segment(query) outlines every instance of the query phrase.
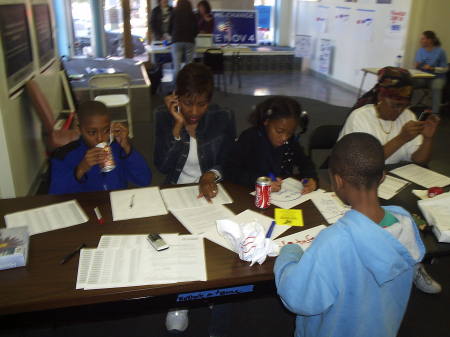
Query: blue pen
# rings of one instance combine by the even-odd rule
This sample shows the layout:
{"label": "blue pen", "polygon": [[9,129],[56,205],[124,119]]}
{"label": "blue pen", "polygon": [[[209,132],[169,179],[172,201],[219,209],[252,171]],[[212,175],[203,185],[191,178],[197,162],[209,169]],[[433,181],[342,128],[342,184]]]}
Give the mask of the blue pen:
{"label": "blue pen", "polygon": [[304,185],[308,183],[308,179],[305,178],[301,180],[301,183]]}
{"label": "blue pen", "polygon": [[270,238],[272,234],[275,224],[275,220],[274,222],[273,220],[267,232],[266,237],[266,238]]}
{"label": "blue pen", "polygon": [[272,181],[276,181],[276,177],[272,172],[268,174],[268,176]]}

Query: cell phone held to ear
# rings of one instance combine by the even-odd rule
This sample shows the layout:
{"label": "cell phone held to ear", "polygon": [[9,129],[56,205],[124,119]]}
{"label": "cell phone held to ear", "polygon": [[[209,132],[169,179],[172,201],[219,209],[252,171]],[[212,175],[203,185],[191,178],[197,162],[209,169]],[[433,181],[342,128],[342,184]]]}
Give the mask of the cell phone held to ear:
{"label": "cell phone held to ear", "polygon": [[427,109],[423,111],[420,115],[418,119],[418,121],[424,121],[428,119],[428,118],[432,113],[432,111],[428,109]]}

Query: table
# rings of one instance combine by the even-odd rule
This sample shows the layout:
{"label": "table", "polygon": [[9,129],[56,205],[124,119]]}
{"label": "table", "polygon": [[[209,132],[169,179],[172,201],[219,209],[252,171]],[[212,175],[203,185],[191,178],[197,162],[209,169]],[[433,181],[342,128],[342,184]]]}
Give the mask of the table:
{"label": "table", "polygon": [[[408,69],[413,79],[428,79],[433,80],[436,76],[433,74],[425,72],[415,69]],[[358,92],[358,98],[360,97],[365,79],[368,73],[375,75],[377,75],[379,70],[382,68],[362,68],[361,70],[363,71],[363,75],[360,86]]]}
{"label": "table", "polygon": [[[89,217],[89,221],[84,224],[54,231],[38,234],[31,237],[29,258],[27,267],[8,270],[0,272],[0,315],[4,315],[72,307],[124,301],[132,299],[172,295],[173,302],[182,294],[210,289],[220,289],[238,286],[251,286],[253,292],[257,292],[260,284],[263,289],[269,283],[273,289],[273,268],[274,258],[270,258],[262,265],[249,266],[248,262],[241,261],[236,254],[209,241],[205,240],[205,249],[208,278],[207,282],[191,282],[161,285],[152,285],[136,287],[104,289],[84,291],[75,289],[78,263],[78,257],[74,258],[64,265],[59,264],[60,260],[83,242],[90,248],[96,247],[102,234],[142,234],[151,232],[168,233],[189,233],[171,214],[154,217],[112,222],[112,217],[108,192],[96,192],[57,196],[48,195],[0,200],[1,219],[0,226],[5,226],[3,215],[13,212],[46,205],[76,198]],[[249,208],[255,210],[254,197],[250,196],[247,188],[229,183],[224,183],[225,188],[235,202],[228,207],[237,214]],[[327,223],[310,200],[302,205],[306,225],[304,229]],[[104,225],[97,224],[93,209],[97,205],[106,221]],[[273,207],[262,213],[273,217]],[[298,231],[299,227],[290,229],[285,235]]]}
{"label": "table", "polygon": [[89,90],[89,78],[95,74],[86,72],[86,68],[91,68],[104,69],[113,68],[116,73],[126,73],[131,77],[130,88],[147,88],[151,85],[144,64],[131,59],[122,59],[118,60],[110,59],[80,58],[74,58],[63,62],[63,64],[70,78],[71,75],[82,74],[82,78],[78,80],[71,80],[71,85],[74,90]]}

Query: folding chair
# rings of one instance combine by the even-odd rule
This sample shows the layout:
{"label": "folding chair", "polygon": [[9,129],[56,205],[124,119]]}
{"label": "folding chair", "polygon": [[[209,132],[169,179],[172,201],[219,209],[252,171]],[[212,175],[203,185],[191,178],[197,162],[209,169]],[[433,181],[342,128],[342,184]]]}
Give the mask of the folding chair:
{"label": "folding chair", "polygon": [[[92,76],[89,80],[89,90],[90,98],[103,103],[109,108],[120,108],[125,107],[126,111],[130,138],[133,138],[133,128],[131,110],[131,103],[130,77],[126,74],[101,74]],[[116,90],[126,91],[126,94],[104,94],[95,96],[95,92],[100,91],[114,91]]]}
{"label": "folding chair", "polygon": [[209,48],[204,52],[203,63],[210,68],[214,75],[219,75],[218,84],[219,89],[220,87],[220,76],[222,76],[224,90],[225,94],[227,91],[225,75],[224,57],[223,52],[220,48]]}

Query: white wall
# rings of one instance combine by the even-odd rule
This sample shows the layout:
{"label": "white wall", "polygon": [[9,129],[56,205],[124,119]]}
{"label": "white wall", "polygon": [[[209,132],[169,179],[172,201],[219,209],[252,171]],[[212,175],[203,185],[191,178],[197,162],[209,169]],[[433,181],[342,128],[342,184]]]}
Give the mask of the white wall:
{"label": "white wall", "polygon": [[[319,2],[306,2],[297,0],[296,8],[297,12],[295,22],[296,34],[313,35],[314,43],[314,51],[309,62],[310,69],[318,71],[319,63],[318,54],[319,39],[331,39],[334,46],[334,57],[332,61],[332,73],[328,75],[334,79],[345,83],[355,88],[359,87],[362,75],[361,68],[366,67],[381,67],[389,65],[394,65],[396,56],[400,54],[404,54],[408,23],[412,0],[393,0],[391,4],[376,4],[376,0],[360,0],[356,3],[350,3],[339,0],[323,0]],[[358,18],[357,9],[364,9],[375,10],[372,36],[368,39],[366,34],[360,34],[356,27],[356,22]],[[389,25],[391,10],[407,12],[406,21],[403,32],[394,38],[387,33]],[[336,7],[343,6],[351,9],[345,12],[350,14],[348,23],[341,26],[337,26],[335,17],[341,13]],[[366,90],[375,84],[375,76],[368,76],[365,85]],[[317,17],[328,17],[327,25],[323,26],[317,22]],[[319,9],[321,5],[329,9]]]}
{"label": "white wall", "polygon": [[[0,153],[2,162],[0,166],[0,192],[2,198],[27,195],[46,160],[46,156],[43,142],[41,138],[41,125],[23,92],[15,98],[10,98],[7,91],[5,69],[3,57],[0,57]],[[62,103],[62,92],[58,74],[59,66],[57,61],[41,74],[36,56],[35,58],[35,67],[36,73],[35,78],[55,111],[60,111]],[[37,45],[33,43],[34,55],[37,55]],[[31,22],[29,30],[33,31],[33,22]],[[32,3],[43,3],[39,0]],[[4,52],[0,50],[0,56]]]}

